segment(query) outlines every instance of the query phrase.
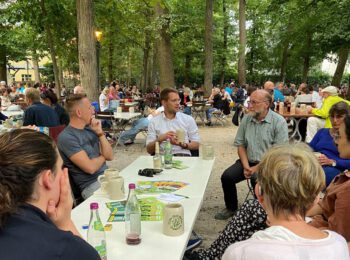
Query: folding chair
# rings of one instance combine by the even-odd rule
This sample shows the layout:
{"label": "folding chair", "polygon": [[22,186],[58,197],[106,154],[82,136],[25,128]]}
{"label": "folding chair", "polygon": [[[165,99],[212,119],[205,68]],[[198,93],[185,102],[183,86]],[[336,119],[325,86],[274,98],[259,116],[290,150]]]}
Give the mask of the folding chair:
{"label": "folding chair", "polygon": [[250,194],[251,195],[254,197],[255,193],[254,195],[254,188],[251,186],[250,179],[246,179],[248,188],[248,192],[246,196],[244,201],[248,201],[247,200]]}
{"label": "folding chair", "polygon": [[226,123],[226,117],[223,112],[222,110],[215,110],[217,111],[213,111],[212,114],[212,118],[214,118],[216,122],[220,123],[223,127]]}

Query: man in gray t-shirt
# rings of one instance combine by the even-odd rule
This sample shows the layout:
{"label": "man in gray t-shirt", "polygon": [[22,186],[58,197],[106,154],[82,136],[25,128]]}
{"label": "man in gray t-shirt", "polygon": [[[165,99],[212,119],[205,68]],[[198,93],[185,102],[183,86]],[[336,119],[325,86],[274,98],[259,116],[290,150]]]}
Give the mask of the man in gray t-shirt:
{"label": "man in gray t-shirt", "polygon": [[97,180],[98,176],[102,174],[107,167],[105,161],[113,159],[113,152],[111,147],[105,136],[101,126],[101,122],[93,117],[94,114],[94,110],[86,96],[78,94],[80,95],[73,95],[67,99],[66,104],[67,110],[70,115],[70,123],[58,137],[58,147],[65,165],[68,169],[73,181],[80,189],[82,197],[85,199],[92,195],[100,186]]}

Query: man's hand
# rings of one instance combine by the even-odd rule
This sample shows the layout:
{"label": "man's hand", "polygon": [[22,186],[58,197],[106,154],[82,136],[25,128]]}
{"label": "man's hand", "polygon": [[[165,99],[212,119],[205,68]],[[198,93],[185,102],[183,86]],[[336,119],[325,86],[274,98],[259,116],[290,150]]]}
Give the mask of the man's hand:
{"label": "man's hand", "polygon": [[250,167],[244,167],[244,175],[246,179],[249,179],[253,174],[257,172],[257,164],[256,166]]}
{"label": "man's hand", "polygon": [[167,141],[165,140],[170,139],[170,141],[172,144],[176,144],[177,140],[177,137],[176,132],[172,131],[169,131],[164,134],[160,135],[159,134],[158,141],[160,142]]}
{"label": "man's hand", "polygon": [[312,106],[308,106],[306,107],[307,113],[311,113],[313,109],[313,107]]}
{"label": "man's hand", "polygon": [[91,120],[90,126],[93,131],[98,135],[98,134],[103,133],[101,121],[97,119],[93,118]]}
{"label": "man's hand", "polygon": [[72,224],[71,219],[71,213],[73,202],[69,181],[68,173],[68,169],[65,168],[60,180],[60,193],[59,200],[57,204],[55,204],[55,201],[51,200],[48,203],[46,212],[49,217],[58,228],[64,230],[70,230],[71,224]]}

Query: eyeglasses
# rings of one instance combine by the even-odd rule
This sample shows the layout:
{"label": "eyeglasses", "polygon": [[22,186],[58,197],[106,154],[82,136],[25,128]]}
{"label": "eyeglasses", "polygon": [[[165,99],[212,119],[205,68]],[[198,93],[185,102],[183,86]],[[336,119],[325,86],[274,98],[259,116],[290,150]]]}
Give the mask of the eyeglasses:
{"label": "eyeglasses", "polygon": [[254,105],[262,103],[266,102],[269,100],[265,100],[261,101],[247,101],[248,105],[251,105],[249,104]]}

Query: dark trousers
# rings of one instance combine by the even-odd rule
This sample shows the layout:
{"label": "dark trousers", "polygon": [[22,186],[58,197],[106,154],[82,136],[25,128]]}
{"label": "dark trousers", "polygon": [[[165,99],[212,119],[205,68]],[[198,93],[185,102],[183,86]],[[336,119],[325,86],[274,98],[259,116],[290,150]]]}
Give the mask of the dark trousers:
{"label": "dark trousers", "polygon": [[[236,184],[246,179],[244,175],[244,169],[241,160],[237,160],[234,164],[225,170],[221,177],[222,187],[223,188],[225,204],[227,209],[234,211],[238,209],[238,202]],[[254,189],[256,182],[256,174],[254,174],[251,178],[251,184]],[[251,167],[257,165],[257,163],[253,163],[249,162],[249,166]]]}

